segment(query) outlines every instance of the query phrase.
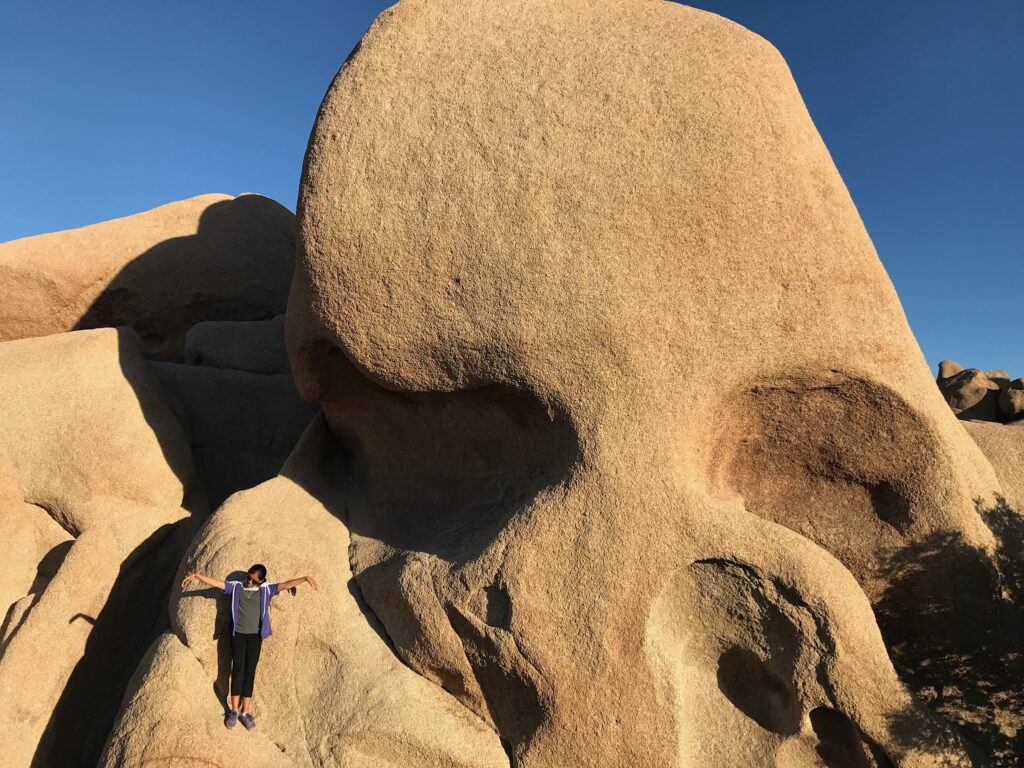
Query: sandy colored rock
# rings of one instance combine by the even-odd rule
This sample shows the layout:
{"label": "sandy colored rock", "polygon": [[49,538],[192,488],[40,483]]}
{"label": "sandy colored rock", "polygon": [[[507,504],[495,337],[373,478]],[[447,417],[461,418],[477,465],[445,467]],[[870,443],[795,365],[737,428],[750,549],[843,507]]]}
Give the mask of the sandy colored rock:
{"label": "sandy colored rock", "polygon": [[1001,483],[1010,506],[1024,514],[1024,422],[1005,424],[994,424],[968,420],[963,426],[978,445],[992,465]]}
{"label": "sandy colored rock", "polygon": [[[936,390],[890,283],[780,55],[760,38],[716,16],[668,3],[403,1],[380,16],[330,86],[312,133],[300,190],[298,260],[285,330],[293,370],[302,395],[319,401],[347,459],[343,488],[354,580],[403,660],[502,735],[514,766],[820,766],[823,755],[844,755],[850,765],[948,766],[969,764],[954,732],[933,718],[909,693],[941,684],[971,687],[974,640],[1001,610],[993,539],[975,504],[993,502],[1000,484]],[[931,679],[951,649],[964,667]],[[960,722],[974,738],[991,738],[967,713]]]}
{"label": "sandy colored rock", "polygon": [[259,375],[236,370],[160,362],[152,362],[151,366],[184,426],[188,429],[192,453],[210,505],[219,506],[231,493],[255,486],[277,475],[301,435],[319,408],[300,399],[290,374]]}
{"label": "sandy colored rock", "polygon": [[963,367],[955,361],[951,360],[944,360],[939,363],[939,371],[938,378],[941,379],[949,378],[962,371],[963,371]]}
{"label": "sandy colored rock", "polygon": [[173,631],[164,635],[138,671],[100,766],[154,765],[172,754],[181,765],[228,766],[299,766],[485,768],[509,765],[497,735],[449,695],[402,664],[391,650],[378,623],[360,602],[345,555],[350,539],[339,509],[326,507],[323,500],[340,496],[321,472],[321,462],[339,467],[328,430],[318,418],[280,476],[232,497],[210,520],[194,543],[177,578],[193,568],[223,577],[258,560],[267,564],[271,581],[310,573],[318,580],[319,591],[300,586],[295,597],[285,593],[272,602],[274,634],[264,642],[255,691],[256,731],[226,730],[222,725],[229,659],[225,634],[227,604],[223,595],[209,588],[192,589],[172,599]]}
{"label": "sandy colored rock", "polygon": [[3,765],[15,768],[32,765],[92,765],[98,758],[132,671],[151,642],[166,625],[162,598],[188,536],[189,511],[203,511],[185,435],[141,354],[139,338],[131,329],[102,329],[1,343],[0,354],[0,537],[5,568],[0,610],[4,613],[0,656],[0,727],[5,735]]}
{"label": "sandy colored rock", "polygon": [[262,321],[208,321],[200,323],[189,330],[186,336],[184,361],[189,364],[232,369],[263,374],[290,374],[284,339],[284,314],[270,320]]}
{"label": "sandy colored rock", "polygon": [[1024,378],[1020,378],[1011,382],[1000,392],[999,401],[999,407],[1004,417],[1007,421],[1019,419],[1024,415]]}
{"label": "sandy colored rock", "polygon": [[72,230],[0,243],[0,340],[42,336],[69,330],[128,325],[142,336],[144,353],[151,358],[181,361],[186,331],[201,320],[262,320],[284,312],[294,257],[294,216],[280,204],[259,195],[230,196],[211,194],[172,203],[139,214]]}
{"label": "sandy colored rock", "polygon": [[991,421],[1001,421],[1001,412],[999,407],[1000,393],[1000,386],[984,372],[975,368],[969,368],[938,382],[940,391],[954,413],[963,419],[975,419]]}

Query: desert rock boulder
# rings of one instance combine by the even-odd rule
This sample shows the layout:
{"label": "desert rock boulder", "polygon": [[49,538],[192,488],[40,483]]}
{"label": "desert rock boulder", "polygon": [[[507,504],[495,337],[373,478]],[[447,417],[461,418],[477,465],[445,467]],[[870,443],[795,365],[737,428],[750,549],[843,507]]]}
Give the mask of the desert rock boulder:
{"label": "desert rock boulder", "polygon": [[[916,639],[939,629],[969,634],[999,611],[992,538],[974,502],[993,498],[999,481],[936,391],[891,285],[780,55],[761,38],[716,16],[666,2],[403,1],[381,16],[331,84],[312,132],[300,191],[298,261],[289,304],[286,341],[301,394],[319,401],[346,457],[343,488],[354,580],[403,660],[502,736],[515,766],[751,765],[817,766],[823,751],[859,755],[854,764],[967,765],[954,733],[934,720],[906,690],[933,684],[910,674],[924,663]],[[964,545],[921,559],[926,543],[945,536]],[[920,612],[921,600],[941,600],[950,608],[939,620]],[[893,564],[912,562],[910,581]],[[899,680],[884,643],[895,648]]]}
{"label": "desert rock boulder", "polygon": [[3,622],[0,661],[0,728],[4,733],[4,765],[87,765],[98,758],[129,678],[146,648],[168,621],[162,599],[187,538],[190,515],[205,510],[184,431],[142,355],[138,335],[125,328],[85,331],[0,343],[0,535],[6,569],[0,601]]}
{"label": "desert rock boulder", "polygon": [[259,195],[230,196],[210,194],[172,203],[142,213],[73,230],[36,236],[0,244],[0,340],[34,337],[70,330],[128,325],[140,333],[145,354],[151,358],[181,361],[186,331],[201,320],[264,320],[284,312],[294,257],[294,217],[284,206]]}

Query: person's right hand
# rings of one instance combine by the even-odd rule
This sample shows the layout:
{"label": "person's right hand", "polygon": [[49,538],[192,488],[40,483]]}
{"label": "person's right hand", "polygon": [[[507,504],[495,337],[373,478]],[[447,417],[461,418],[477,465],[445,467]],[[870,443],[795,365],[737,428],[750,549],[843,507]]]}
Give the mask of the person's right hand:
{"label": "person's right hand", "polygon": [[184,578],[181,583],[181,588],[184,589],[195,579],[195,573],[188,573]]}

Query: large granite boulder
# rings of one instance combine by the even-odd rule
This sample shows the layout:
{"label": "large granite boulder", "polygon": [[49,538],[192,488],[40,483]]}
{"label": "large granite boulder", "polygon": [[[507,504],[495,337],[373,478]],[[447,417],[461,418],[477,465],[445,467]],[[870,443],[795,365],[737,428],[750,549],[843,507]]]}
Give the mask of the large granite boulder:
{"label": "large granite boulder", "polygon": [[999,481],[938,394],[859,217],[778,53],[760,38],[716,16],[667,2],[402,1],[378,19],[328,90],[312,133],[300,190],[298,260],[287,320],[287,341],[299,392],[320,402],[346,458],[343,489],[354,581],[403,660],[495,730],[516,765],[820,765],[823,754],[844,756],[850,765],[967,765],[955,733],[937,721],[907,691],[931,691],[935,658],[956,650],[963,662],[955,685],[970,688],[974,640],[1001,612],[995,541],[975,505],[994,501]]}
{"label": "large granite boulder", "polygon": [[42,336],[69,330],[129,325],[141,335],[145,354],[154,359],[181,361],[186,331],[201,320],[264,320],[284,312],[294,257],[294,215],[280,204],[259,195],[230,196],[211,194],[171,203],[143,213],[77,229],[25,238],[0,244],[0,340]]}
{"label": "large granite boulder", "polygon": [[1003,416],[1008,421],[1017,420],[1024,416],[1024,378],[1019,378],[1008,383],[1006,387],[1001,390],[999,398],[999,406]]}
{"label": "large granite boulder", "polygon": [[994,380],[988,373],[975,368],[969,368],[957,372],[947,377],[942,377],[941,372],[937,382],[940,391],[954,413],[961,419],[1001,421],[1000,396],[1001,389],[999,380]]}
{"label": "large granite boulder", "polygon": [[195,476],[186,436],[142,355],[138,334],[126,328],[78,332],[0,343],[0,550],[4,563],[3,586],[0,590],[0,729],[4,734],[3,765],[15,767],[34,765],[94,766],[113,721],[129,678],[151,642],[167,625],[165,602],[174,568],[191,534],[190,513],[203,514],[206,505]]}

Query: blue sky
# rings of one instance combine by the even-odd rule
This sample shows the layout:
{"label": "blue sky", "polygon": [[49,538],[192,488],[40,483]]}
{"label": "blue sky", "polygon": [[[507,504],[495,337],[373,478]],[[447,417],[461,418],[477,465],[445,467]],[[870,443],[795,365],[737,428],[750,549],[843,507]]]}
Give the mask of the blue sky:
{"label": "blue sky", "polygon": [[[386,2],[219,2],[187,0],[171,3],[109,1],[28,3],[0,0],[0,241],[97,222],[203,192],[261,192],[293,208],[305,143],[323,92],[347,53]],[[930,365],[947,356],[981,368],[1007,368],[1013,376],[1024,376],[1024,44],[1024,1],[984,0],[970,4],[945,0],[721,0],[691,3],[733,19],[770,40],[786,57],[811,115],[830,150],[902,300],[913,329]]]}

